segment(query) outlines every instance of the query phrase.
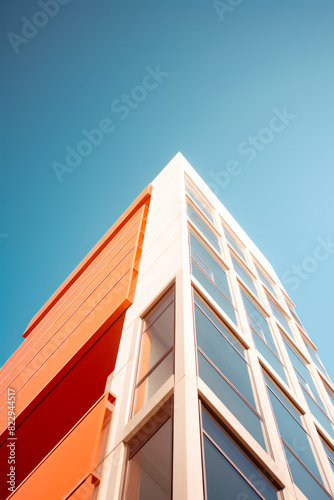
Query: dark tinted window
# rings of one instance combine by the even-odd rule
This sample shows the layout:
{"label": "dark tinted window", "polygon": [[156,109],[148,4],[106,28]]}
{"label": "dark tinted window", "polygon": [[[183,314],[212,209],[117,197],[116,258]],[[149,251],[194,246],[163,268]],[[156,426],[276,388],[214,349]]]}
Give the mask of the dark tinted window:
{"label": "dark tinted window", "polygon": [[302,424],[301,416],[288,399],[275,385],[269,378],[265,376],[269,395],[277,424],[281,437],[293,480],[300,490],[305,494],[307,498],[318,499],[329,498],[322,486],[322,479],[314,456],[312,450],[309,437]]}
{"label": "dark tinted window", "polygon": [[261,472],[231,439],[226,433],[204,409],[202,409],[202,420],[203,430],[205,475],[208,500],[235,499],[252,499],[265,498],[268,500],[277,500],[277,493],[273,486]]}
{"label": "dark tinted window", "polygon": [[246,428],[261,445],[265,448],[265,444],[262,429],[261,420],[256,411],[256,407],[255,400],[251,384],[248,365],[244,357],[240,354],[241,346],[237,350],[233,345],[236,341],[230,342],[229,338],[233,336],[231,332],[225,335],[226,329],[223,324],[218,329],[195,301],[194,307],[195,311],[195,318],[196,338],[198,349],[198,372],[200,377],[213,392]]}
{"label": "dark tinted window", "polygon": [[233,305],[228,281],[225,269],[222,263],[218,263],[204,243],[199,241],[200,240],[191,233],[190,234],[191,256],[191,266],[192,274],[215,301],[227,314],[236,325],[237,323],[235,309]]}
{"label": "dark tinted window", "polygon": [[242,291],[242,295],[247,315],[248,320],[253,336],[255,345],[257,349],[271,366],[284,381],[288,384],[288,382],[284,368],[282,363],[268,322],[265,315],[255,303],[251,299],[248,294]]}

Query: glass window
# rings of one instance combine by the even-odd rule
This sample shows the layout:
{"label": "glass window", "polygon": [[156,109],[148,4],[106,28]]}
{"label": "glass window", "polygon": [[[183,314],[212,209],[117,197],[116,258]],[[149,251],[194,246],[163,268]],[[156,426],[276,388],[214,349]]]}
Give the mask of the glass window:
{"label": "glass window", "polygon": [[259,277],[262,282],[272,294],[275,297],[277,297],[277,295],[275,291],[274,286],[271,281],[269,277],[266,274],[261,268],[259,265],[255,264],[258,272]]}
{"label": "glass window", "polygon": [[283,444],[286,456],[288,462],[292,477],[294,482],[298,487],[305,495],[308,499],[325,500],[329,500],[331,497],[326,492],[320,484],[316,481],[314,479],[302,462],[298,458],[290,449],[286,444]]}
{"label": "glass window", "polygon": [[225,237],[227,241],[231,247],[237,254],[242,260],[246,262],[245,252],[240,244],[238,244],[236,240],[229,231],[225,228],[224,227],[224,231]]}
{"label": "glass window", "polygon": [[172,496],[172,418],[167,413],[166,409],[163,408],[129,443],[129,458],[127,476],[126,492],[124,496],[124,500],[170,500]]}
{"label": "glass window", "polygon": [[196,226],[215,249],[219,253],[221,253],[218,237],[216,233],[212,230],[188,202],[187,204],[188,216],[191,222]]}
{"label": "glass window", "polygon": [[200,298],[198,294],[194,292],[194,302],[210,320],[221,333],[225,336],[238,352],[242,355],[244,354],[244,349],[236,339],[234,335],[228,330],[222,322],[213,312],[209,306],[207,306],[205,302]]}
{"label": "glass window", "polygon": [[333,407],[334,409],[334,391],[325,383],[324,382],[324,386],[327,393],[329,397]]}
{"label": "glass window", "polygon": [[334,431],[331,422],[327,416],[324,412],[315,401],[303,387],[304,393],[305,398],[311,413],[323,427],[334,440]]}
{"label": "glass window", "polygon": [[234,269],[235,271],[252,292],[254,295],[258,297],[258,294],[253,280],[249,273],[245,270],[245,268],[236,260],[232,254],[231,256],[232,260]]}
{"label": "glass window", "polygon": [[153,371],[146,376],[142,381],[138,383],[136,390],[134,404],[134,413],[136,413],[151,398],[168,379],[173,373],[173,353],[171,352],[166,356],[162,360]]}
{"label": "glass window", "polygon": [[289,309],[291,313],[291,314],[295,320],[298,325],[304,330],[305,330],[302,323],[301,322],[296,312],[295,313],[295,308],[288,304]]}
{"label": "glass window", "polygon": [[322,374],[329,380],[330,380],[329,376],[325,368],[322,363],[316,350],[308,341],[304,338],[303,338],[306,348],[311,358]]}
{"label": "glass window", "polygon": [[306,362],[288,340],[283,335],[283,339],[285,343],[290,360],[295,370],[299,382],[304,392],[305,399],[312,414],[330,435],[334,438],[334,431],[331,423],[326,413],[326,409],[324,404],[322,401]]}
{"label": "glass window", "polygon": [[143,320],[144,328],[141,338],[140,359],[138,371],[138,380],[135,391],[134,414],[145,404],[168,379],[173,373],[173,354],[174,332],[174,288],[161,299],[156,307]]}
{"label": "glass window", "polygon": [[249,458],[209,414],[203,407],[202,409],[202,417],[204,460],[206,495],[207,500],[236,499],[255,499],[264,498],[268,500],[277,500],[277,492],[264,473],[261,472]]}
{"label": "glass window", "polygon": [[238,419],[261,445],[265,448],[261,420],[256,410],[255,400],[251,383],[248,365],[244,357],[244,352],[240,353],[241,346],[237,350],[229,340],[234,335],[225,328],[222,322],[219,329],[205,313],[201,305],[202,301],[197,295],[194,304],[196,337],[198,352],[198,372],[200,377],[225,405]]}
{"label": "glass window", "polygon": [[288,339],[283,335],[282,335],[290,360],[297,374],[298,379],[301,384],[318,402],[322,407],[324,407],[311,375],[310,371],[308,370],[306,361],[302,357],[297,351]]}
{"label": "glass window", "polygon": [[321,439],[324,449],[325,452],[329,461],[330,466],[334,474],[334,450],[329,446],[325,440],[321,438]]}
{"label": "glass window", "polygon": [[256,348],[258,351],[276,372],[281,377],[284,382],[288,383],[284,367],[282,363],[268,322],[265,315],[259,307],[253,302],[248,294],[242,289],[242,296],[247,315],[247,317],[251,330]]}
{"label": "glass window", "polygon": [[212,224],[214,223],[212,215],[212,211],[209,205],[206,201],[201,194],[197,194],[196,190],[194,187],[190,186],[190,184],[188,180],[186,180],[186,192],[192,200],[197,206],[206,216],[210,221]]}
{"label": "glass window", "polygon": [[[276,421],[281,437],[293,480],[300,490],[304,493],[307,498],[328,498],[327,494],[324,490],[321,484],[322,480],[318,467],[311,448],[310,439],[302,424],[300,415],[289,400],[267,376],[265,376],[268,392]],[[311,491],[315,495],[310,497]]]}
{"label": "glass window", "polygon": [[288,322],[288,320],[284,313],[279,309],[269,296],[267,296],[273,315],[279,322],[284,328],[291,337],[294,338],[294,335],[292,331]]}
{"label": "glass window", "polygon": [[190,232],[191,262],[191,270],[193,275],[211,296],[215,301],[227,314],[235,324],[237,324],[236,313],[233,304],[226,272],[223,264],[218,262],[209,251],[208,247]]}

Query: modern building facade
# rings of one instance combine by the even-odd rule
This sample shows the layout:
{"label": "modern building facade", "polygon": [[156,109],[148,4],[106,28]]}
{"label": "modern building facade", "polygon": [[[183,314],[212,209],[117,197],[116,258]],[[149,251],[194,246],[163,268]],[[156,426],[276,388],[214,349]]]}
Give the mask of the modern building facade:
{"label": "modern building facade", "polygon": [[24,334],[25,340],[1,370],[0,457],[2,463],[1,498],[48,500],[68,499],[131,500],[310,499],[318,500],[334,498],[334,387],[287,294],[270,264],[183,156],[179,152],[129,208],[34,318]]}

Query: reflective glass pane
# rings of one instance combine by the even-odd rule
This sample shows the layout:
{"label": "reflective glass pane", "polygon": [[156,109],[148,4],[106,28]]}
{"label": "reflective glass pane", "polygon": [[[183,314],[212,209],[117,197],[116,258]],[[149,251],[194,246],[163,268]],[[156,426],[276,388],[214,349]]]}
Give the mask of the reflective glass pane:
{"label": "reflective glass pane", "polygon": [[194,302],[198,308],[202,310],[203,312],[210,320],[223,335],[224,335],[240,354],[244,355],[244,349],[236,339],[234,335],[229,331],[213,312],[199,296],[195,291],[194,294]]}
{"label": "reflective glass pane", "polygon": [[324,376],[329,380],[330,380],[329,376],[321,361],[317,352],[305,339],[304,341],[305,345],[313,361],[319,369]]}
{"label": "reflective glass pane", "polygon": [[265,342],[254,332],[253,337],[255,342],[256,348],[262,355],[265,359],[281,378],[288,384],[288,382],[284,368],[282,364]]}
{"label": "reflective glass pane", "polygon": [[229,380],[234,386],[247,400],[255,409],[255,402],[248,371],[248,366],[245,360],[239,353],[217,329],[202,312],[197,306],[195,312],[196,337],[198,346],[207,356],[212,362]]}
{"label": "reflective glass pane", "polygon": [[202,233],[217,251],[220,253],[220,248],[218,238],[217,236],[199,215],[191,206],[188,202],[187,206],[188,208],[188,214],[189,218],[196,226]]}
{"label": "reflective glass pane", "polygon": [[294,335],[291,329],[286,316],[280,310],[272,300],[267,295],[268,300],[270,304],[273,315],[281,324],[290,335],[294,338]]}
{"label": "reflective glass pane", "polygon": [[174,324],[174,302],[172,302],[149,327],[142,335],[141,356],[141,361],[138,381],[152,368],[173,344]]}
{"label": "reflective glass pane", "polygon": [[150,375],[145,378],[136,389],[135,397],[134,414],[157,392],[173,373],[173,351],[166,356],[158,366],[154,369]]}
{"label": "reflective glass pane", "polygon": [[196,262],[204,271],[215,283],[223,292],[230,300],[229,286],[225,270],[222,264],[218,264],[216,260],[208,250],[204,243],[202,243],[190,232],[191,255]]}
{"label": "reflective glass pane", "polygon": [[294,417],[298,422],[301,422],[300,418],[300,414],[295,407],[290,401],[277,387],[272,381],[270,378],[265,375],[264,377],[267,385],[276,396],[288,410]]}
{"label": "reflective glass pane", "polygon": [[256,492],[225,457],[218,450],[204,434],[204,450],[207,500],[221,500],[224,498],[229,499],[246,498],[250,500],[257,500],[261,498]]}
{"label": "reflective glass pane", "polygon": [[148,313],[146,317],[145,318],[145,329],[147,329],[160,315],[174,299],[174,289],[172,289],[172,291],[167,293],[167,295],[163,297],[162,298],[157,307],[154,308],[152,312]]}
{"label": "reflective glass pane", "polygon": [[147,441],[131,459],[129,462],[128,480],[126,500],[167,500],[171,499],[171,474],[172,427],[172,422],[170,417],[164,425]]}
{"label": "reflective glass pane", "polygon": [[231,319],[237,325],[235,310],[233,306],[225,294],[218,289],[215,285],[202,271],[196,264],[193,260],[192,263],[192,274],[199,282],[207,292],[215,301],[226,313]]}
{"label": "reflective glass pane", "polygon": [[329,460],[330,465],[333,472],[334,474],[334,461],[333,460]]}
{"label": "reflective glass pane", "polygon": [[212,224],[213,222],[213,218],[209,206],[201,199],[200,198],[190,186],[186,182],[186,191],[187,193],[192,199],[195,203],[209,219]]}
{"label": "reflective glass pane", "polygon": [[277,295],[273,285],[269,279],[261,269],[260,267],[256,265],[256,266],[260,279],[262,282],[273,295],[275,298]]}
{"label": "reflective glass pane", "polygon": [[325,388],[326,391],[334,408],[334,391],[328,386],[326,385],[328,384],[324,384]]}
{"label": "reflective glass pane", "polygon": [[295,313],[295,309],[289,304],[288,305],[289,309],[291,313],[291,314],[295,320],[298,325],[303,329],[304,329],[304,328],[296,312]]}
{"label": "reflective glass pane", "polygon": [[227,230],[225,230],[225,235],[226,239],[230,245],[241,259],[245,261],[245,255],[243,250],[238,244],[235,240]]}
{"label": "reflective glass pane", "polygon": [[334,431],[330,421],[328,418],[311,397],[304,389],[304,395],[311,413],[318,421],[333,439],[334,439]]}
{"label": "reflective glass pane", "polygon": [[323,439],[321,439],[325,452],[327,455],[329,462],[330,465],[332,469],[332,470],[334,474],[334,452],[329,446]]}
{"label": "reflective glass pane", "polygon": [[279,431],[281,436],[301,460],[317,478],[321,481],[321,477],[308,439],[307,433],[299,422],[292,416],[279,399],[269,390],[269,394]]}
{"label": "reflective glass pane", "polygon": [[242,289],[242,295],[245,308],[248,316],[248,320],[251,328],[265,341],[277,357],[279,357],[272,333],[268,323],[265,315],[260,309],[250,298]]}
{"label": "reflective glass pane", "polygon": [[284,446],[285,452],[290,469],[292,477],[294,482],[298,487],[305,495],[308,499],[321,500],[327,500],[331,498],[324,490],[319,484],[293,454],[285,444]]}
{"label": "reflective glass pane", "polygon": [[295,369],[307,380],[309,376],[309,372],[306,366],[306,363],[302,358],[297,352],[296,350],[288,340],[283,335],[283,340],[287,348],[287,351],[291,362]]}
{"label": "reflective glass pane", "polygon": [[234,269],[238,275],[255,295],[258,296],[256,288],[253,279],[240,263],[232,256],[231,256],[233,264]]}
{"label": "reflective glass pane", "polygon": [[202,421],[203,429],[218,446],[227,456],[229,459],[266,499],[269,500],[277,499],[277,492],[262,473],[260,471],[231,439],[215,421],[203,408],[202,411]]}
{"label": "reflective glass pane", "polygon": [[249,406],[228,383],[215,369],[198,350],[198,366],[199,376],[212,391],[235,416],[240,422],[253,436],[264,449],[266,449],[262,429],[261,422],[259,418],[253,410]]}
{"label": "reflective glass pane", "polygon": [[323,411],[326,411],[323,403],[321,399],[318,391],[316,387],[311,374],[306,364],[306,363],[289,341],[283,336],[284,343],[285,343],[290,360],[294,367],[296,371],[298,379],[303,388],[314,398]]}

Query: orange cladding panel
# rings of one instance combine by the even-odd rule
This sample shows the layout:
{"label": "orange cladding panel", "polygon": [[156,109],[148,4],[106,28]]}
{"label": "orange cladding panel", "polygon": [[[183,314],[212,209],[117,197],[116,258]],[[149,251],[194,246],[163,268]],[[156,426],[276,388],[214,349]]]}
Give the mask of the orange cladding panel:
{"label": "orange cladding panel", "polygon": [[102,285],[103,279],[111,273],[115,275],[120,272],[116,265],[123,260],[126,254],[134,250],[137,240],[139,228],[141,221],[141,212],[135,215],[135,221],[131,220],[131,227],[129,231],[122,235],[127,226],[118,235],[117,241],[113,240],[112,245],[108,245],[97,257],[94,262],[94,267],[91,266],[85,270],[72,287],[65,292],[56,305],[39,323],[26,341],[22,344],[19,357],[17,352],[12,358],[16,355],[18,360],[13,359],[11,365],[6,367],[8,368],[2,372],[3,377],[0,386],[0,394],[6,386],[6,382],[9,380],[13,381],[18,374],[23,381],[27,380],[26,373],[30,361],[34,368],[36,361],[34,358],[42,356],[41,351],[45,350],[50,352],[50,346],[48,342],[52,337],[54,343],[56,334],[58,338],[62,335],[62,331],[68,327],[66,321],[68,322],[71,314],[75,309],[89,307],[93,302],[98,290],[90,293],[94,288],[94,283],[97,285]]}
{"label": "orange cladding panel", "polygon": [[[15,479],[17,487],[26,478],[62,439],[105,392],[106,381],[110,373],[110,368],[114,366],[116,359],[118,345],[122,334],[125,316],[124,312],[116,321],[63,377],[47,395],[16,428],[15,435],[17,443],[17,450],[15,460]],[[5,472],[9,470],[7,440],[0,445],[0,470]],[[9,495],[8,486],[4,481],[0,481],[0,500],[4,499]]]}
{"label": "orange cladding panel", "polygon": [[[26,330],[24,342],[0,371],[0,434],[2,443],[7,437],[7,386],[16,390],[16,423],[17,427],[27,418],[42,401],[46,405],[52,390],[83,357],[117,319],[122,315],[132,302],[136,284],[152,187],[148,186],[94,248],[34,318]],[[109,352],[109,364],[106,368],[111,374],[117,356],[119,337],[115,336],[113,343],[113,353]]]}
{"label": "orange cladding panel", "polygon": [[12,496],[13,500],[57,500],[64,499],[92,473],[97,465],[98,450],[104,416],[107,403],[108,394],[106,394],[67,435],[61,442],[32,473],[22,485],[16,490]]}

